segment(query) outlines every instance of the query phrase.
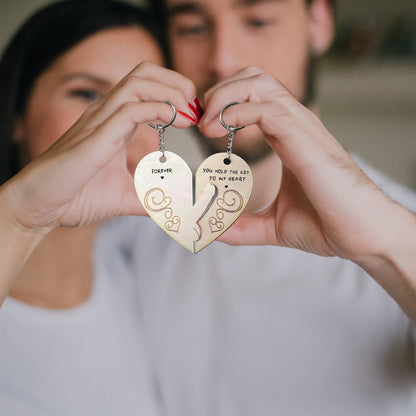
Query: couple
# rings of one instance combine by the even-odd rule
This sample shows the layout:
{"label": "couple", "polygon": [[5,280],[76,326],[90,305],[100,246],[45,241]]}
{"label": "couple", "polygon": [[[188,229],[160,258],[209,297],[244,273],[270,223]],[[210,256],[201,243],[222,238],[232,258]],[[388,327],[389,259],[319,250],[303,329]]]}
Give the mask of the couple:
{"label": "couple", "polygon": [[[74,414],[87,415],[315,415],[405,415],[415,411],[413,322],[416,322],[416,233],[415,216],[391,200],[367,177],[315,116],[310,71],[314,60],[327,50],[333,37],[333,3],[328,0],[243,1],[225,0],[170,0],[154,6],[166,22],[167,34],[160,33],[160,24],[135,7],[109,1],[73,0],[56,3],[39,12],[21,28],[7,49],[0,64],[2,165],[0,196],[1,262],[0,291],[3,304],[0,314],[0,413],[16,415]],[[218,120],[223,106],[235,101],[241,103],[227,109],[227,123],[247,126],[236,138],[233,150],[251,164],[255,186],[248,210],[221,239],[231,245],[215,243],[196,255],[189,254],[146,217],[135,193],[131,174],[140,159],[157,148],[156,132],[147,125],[147,120],[170,121],[172,108],[159,101],[170,100],[181,113],[172,125],[180,130],[194,125],[189,107],[199,97],[205,112],[198,126],[204,146],[213,151],[225,151],[224,130]],[[394,198],[416,210],[416,196],[369,168],[363,167]],[[160,44],[167,50],[172,70],[165,69]]]}

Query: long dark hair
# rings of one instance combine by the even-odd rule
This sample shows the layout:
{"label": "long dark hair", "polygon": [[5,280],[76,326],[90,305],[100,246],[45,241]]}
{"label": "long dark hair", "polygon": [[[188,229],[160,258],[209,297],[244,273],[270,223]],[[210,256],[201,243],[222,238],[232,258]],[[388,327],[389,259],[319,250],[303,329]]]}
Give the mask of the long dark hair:
{"label": "long dark hair", "polygon": [[38,11],[24,23],[11,40],[0,61],[0,184],[4,183],[19,170],[17,146],[13,142],[13,130],[16,117],[24,112],[28,97],[36,80],[57,58],[89,36],[106,29],[120,27],[136,26],[143,27],[160,42],[160,34],[156,21],[149,12],[131,5],[110,0],[66,0],[52,4]]}

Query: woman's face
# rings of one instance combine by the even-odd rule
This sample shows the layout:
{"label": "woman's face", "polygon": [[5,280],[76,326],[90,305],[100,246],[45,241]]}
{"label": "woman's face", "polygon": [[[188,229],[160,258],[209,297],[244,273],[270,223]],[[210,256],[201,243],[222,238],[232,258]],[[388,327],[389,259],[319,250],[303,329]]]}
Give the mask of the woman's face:
{"label": "woman's face", "polygon": [[[20,144],[23,152],[23,163],[30,161],[48,148],[71,127],[87,108],[106,94],[129,72],[142,61],[150,61],[161,65],[163,60],[160,50],[155,40],[143,29],[136,27],[129,27],[104,30],[89,37],[68,51],[55,61],[36,81],[26,106],[25,113],[16,121],[15,136],[15,141]],[[144,154],[154,149],[155,143],[154,132],[147,126],[139,127],[136,137],[147,136],[150,140],[143,141],[133,138],[130,142],[128,152],[130,158],[129,169],[133,168]]]}

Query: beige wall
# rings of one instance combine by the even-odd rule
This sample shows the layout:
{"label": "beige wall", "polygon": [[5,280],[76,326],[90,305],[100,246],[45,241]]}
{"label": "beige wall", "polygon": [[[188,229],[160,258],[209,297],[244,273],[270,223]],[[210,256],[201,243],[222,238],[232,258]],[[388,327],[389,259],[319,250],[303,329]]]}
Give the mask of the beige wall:
{"label": "beige wall", "polygon": [[346,66],[332,64],[324,67],[319,78],[320,100],[323,121],[336,138],[350,151],[358,153],[379,169],[416,190],[416,62],[411,63],[407,62],[364,62],[359,64]]}
{"label": "beige wall", "polygon": [[[332,63],[323,65],[319,78],[320,101],[322,118],[330,130],[347,149],[360,154],[377,168],[384,171],[396,179],[416,189],[416,60],[411,62],[364,61],[340,65]],[[416,12],[416,2],[412,0],[340,0],[338,10],[338,19],[345,20],[357,15],[372,16],[381,22],[386,14],[393,15],[408,10]],[[38,7],[50,1],[44,0],[0,0],[0,49],[19,23]],[[190,146],[195,148],[186,133],[171,131],[170,149],[183,153]],[[198,162],[194,161],[191,165],[195,166]]]}

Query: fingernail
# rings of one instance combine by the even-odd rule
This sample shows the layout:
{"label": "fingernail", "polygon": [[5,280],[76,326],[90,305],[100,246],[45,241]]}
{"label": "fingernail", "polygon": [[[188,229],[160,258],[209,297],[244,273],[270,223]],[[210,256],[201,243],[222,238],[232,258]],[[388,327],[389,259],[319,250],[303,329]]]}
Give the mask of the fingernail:
{"label": "fingernail", "polygon": [[178,111],[179,115],[180,114],[185,118],[191,121],[196,124],[197,124],[196,118],[194,118],[194,117],[187,114],[179,110]]}
{"label": "fingernail", "polygon": [[198,115],[198,118],[201,119],[203,115],[203,109],[198,99],[199,98],[195,98],[194,103],[195,104]]}
{"label": "fingernail", "polygon": [[193,101],[193,103],[188,103],[188,106],[191,111],[193,114],[197,123],[199,122],[202,116],[203,112],[203,111],[198,99],[196,97]]}

